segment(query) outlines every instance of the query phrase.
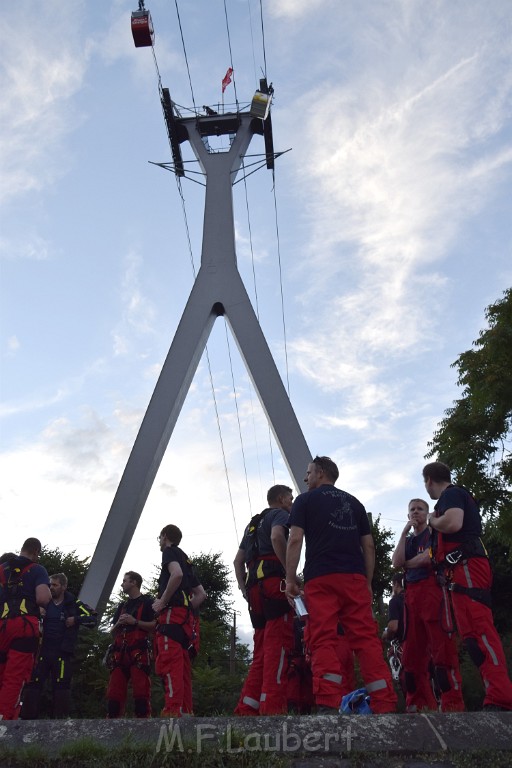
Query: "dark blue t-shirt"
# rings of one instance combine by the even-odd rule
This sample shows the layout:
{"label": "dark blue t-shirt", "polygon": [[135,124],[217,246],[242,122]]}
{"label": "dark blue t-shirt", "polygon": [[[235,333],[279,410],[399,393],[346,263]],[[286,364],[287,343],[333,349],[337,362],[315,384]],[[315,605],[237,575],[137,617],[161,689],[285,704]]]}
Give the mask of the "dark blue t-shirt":
{"label": "dark blue t-shirt", "polygon": [[[431,532],[428,526],[424,531],[417,535],[408,535],[405,541],[405,561],[409,560],[425,551],[429,550],[431,543]],[[430,564],[427,566],[408,568],[405,571],[405,578],[407,583],[414,583],[428,578],[432,572]]]}
{"label": "dark blue t-shirt", "polygon": [[176,545],[172,545],[163,549],[162,556],[162,567],[158,583],[159,585],[158,596],[161,597],[167,586],[170,575],[168,565],[173,562],[177,562],[181,568],[183,576],[181,583],[170,600],[170,604],[177,604],[181,602],[179,594],[183,592],[188,597],[192,588],[199,586],[200,582],[186,553]]}
{"label": "dark blue t-shirt", "polygon": [[388,621],[398,621],[398,628],[395,637],[400,643],[403,639],[404,631],[404,600],[405,594],[403,591],[392,596],[389,603],[388,610]]}
{"label": "dark blue t-shirt", "polygon": [[448,508],[459,508],[463,510],[464,514],[462,527],[458,532],[450,534],[442,533],[443,541],[458,543],[470,540],[475,537],[480,537],[482,533],[482,529],[481,518],[478,506],[475,500],[468,491],[459,486],[449,485],[442,493],[434,508],[436,513],[436,517],[442,517]]}
{"label": "dark blue t-shirt", "polygon": [[[124,602],[118,605],[112,620],[112,624],[115,625],[122,613],[126,613],[141,621],[150,622],[154,620],[154,613],[152,608],[152,604],[154,601],[154,597],[147,595],[141,595],[136,598],[129,598]],[[135,628],[128,624],[126,627],[127,630],[131,630]],[[140,609],[142,605],[142,611]]]}
{"label": "dark blue t-shirt", "polygon": [[[259,556],[275,555],[271,540],[272,527],[279,525],[285,528],[285,536],[288,537],[289,528],[288,526],[290,514],[286,510],[279,508],[270,508],[259,523],[257,532],[258,540]],[[239,546],[240,549],[246,550],[246,538],[249,526],[247,526]]]}
{"label": "dark blue t-shirt", "polygon": [[45,615],[43,623],[43,647],[51,646],[57,649],[60,648],[66,629],[65,621],[66,617],[64,611],[64,601],[57,605],[51,599],[45,610]]}
{"label": "dark blue t-shirt", "polygon": [[316,577],[333,573],[355,573],[366,574],[360,539],[365,535],[371,534],[370,526],[365,508],[358,499],[346,492],[331,485],[327,484],[300,495],[293,504],[289,522],[291,526],[298,526],[304,530],[306,549],[304,576],[305,581]]}

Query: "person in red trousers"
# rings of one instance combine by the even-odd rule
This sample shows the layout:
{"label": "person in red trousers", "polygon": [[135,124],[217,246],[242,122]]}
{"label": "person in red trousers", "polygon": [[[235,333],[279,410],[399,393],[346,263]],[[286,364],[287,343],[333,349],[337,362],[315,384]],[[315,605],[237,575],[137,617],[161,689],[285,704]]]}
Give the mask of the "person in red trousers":
{"label": "person in red trousers", "polygon": [[19,718],[21,694],[24,686],[30,679],[40,639],[39,618],[39,608],[47,606],[51,599],[48,572],[37,562],[42,548],[40,541],[35,538],[29,538],[24,543],[19,556],[10,553],[0,564],[0,719],[13,720]]}
{"label": "person in red trousers", "polygon": [[107,692],[108,719],[118,718],[124,715],[129,681],[131,683],[134,702],[134,713],[137,718],[147,718],[151,716],[151,683],[150,679],[151,667],[151,651],[152,637],[156,624],[152,607],[153,597],[141,594],[142,576],[134,571],[128,571],[124,575],[121,585],[123,591],[129,599],[119,605],[114,615],[112,632],[115,637],[106,661],[111,670]]}
{"label": "person in red trousers", "polygon": [[291,513],[286,565],[286,592],[291,601],[298,595],[297,570],[304,538],[306,543],[306,555],[304,571],[304,595],[309,617],[309,637],[312,655],[313,689],[318,713],[338,713],[342,696],[343,682],[337,650],[338,640],[338,623],[342,626],[349,646],[358,658],[361,673],[370,697],[372,711],[379,714],[395,711],[397,698],[372,613],[372,595],[371,584],[374,570],[375,550],[367,514],[360,501],[348,493],[333,486],[339,475],[337,466],[330,458],[317,456],[308,466],[305,481],[310,489],[295,500]]}
{"label": "person in red trousers", "polygon": [[431,561],[431,530],[427,524],[429,504],[421,499],[412,499],[408,506],[408,518],[392,558],[393,568],[405,568],[405,635],[402,659],[406,692],[406,712],[417,712],[423,709],[438,710],[438,704],[433,692],[431,678],[431,660],[434,666],[435,679],[440,696],[442,711],[464,711],[465,707],[462,695],[462,686],[457,647],[452,626],[443,627],[441,623],[443,596],[442,591],[437,582]]}
{"label": "person in red trousers", "polygon": [[507,672],[507,665],[500,638],[494,625],[491,607],[490,593],[492,582],[492,574],[486,550],[480,538],[482,531],[481,517],[476,501],[466,489],[451,483],[451,472],[448,466],[441,462],[433,462],[423,467],[423,477],[427,494],[437,502],[429,518],[429,523],[435,533],[433,552],[438,577],[442,580],[444,591],[449,594],[458,632],[470,657],[479,670],[485,689],[483,708],[493,710],[512,710],[512,684]]}
{"label": "person in red trousers", "polygon": [[246,529],[234,561],[235,572],[239,587],[248,603],[250,616],[254,631],[253,659],[235,710],[237,716],[286,714],[288,707],[287,676],[290,657],[294,645],[293,624],[293,613],[284,592],[284,572],[289,513],[293,500],[292,490],[285,485],[276,485],[269,489],[267,496],[268,508],[258,515],[253,517]]}
{"label": "person in red trousers", "polygon": [[153,610],[157,615],[155,672],[161,677],[164,688],[165,701],[161,716],[166,717],[179,717],[183,714],[191,714],[192,697],[190,651],[194,644],[194,612],[205,599],[206,594],[194,570],[192,562],[179,546],[183,535],[177,525],[169,524],[163,528],[158,538],[160,549],[162,553],[162,567],[159,579],[159,595],[152,605]]}

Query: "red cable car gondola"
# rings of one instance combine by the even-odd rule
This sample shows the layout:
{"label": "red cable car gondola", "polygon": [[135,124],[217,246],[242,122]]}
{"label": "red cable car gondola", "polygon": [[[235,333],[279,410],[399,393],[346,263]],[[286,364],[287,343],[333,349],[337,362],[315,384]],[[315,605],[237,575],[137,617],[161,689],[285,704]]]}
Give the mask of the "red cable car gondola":
{"label": "red cable car gondola", "polygon": [[153,46],[155,38],[153,25],[150,13],[145,9],[143,0],[139,0],[139,10],[132,12],[131,19],[131,26],[135,47],[144,47]]}

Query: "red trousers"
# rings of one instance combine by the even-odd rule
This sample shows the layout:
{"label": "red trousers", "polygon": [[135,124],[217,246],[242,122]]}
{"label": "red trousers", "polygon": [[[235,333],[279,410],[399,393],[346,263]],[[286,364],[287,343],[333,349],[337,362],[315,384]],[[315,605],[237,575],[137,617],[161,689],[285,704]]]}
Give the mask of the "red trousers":
{"label": "red trousers", "polygon": [[131,681],[134,701],[134,715],[139,718],[146,718],[151,716],[151,700],[150,661],[147,649],[142,647],[140,640],[134,644],[140,647],[127,646],[122,650],[114,652],[113,659],[114,667],[111,672],[107,689],[108,711],[108,718],[115,718],[124,716],[127,697],[128,685]]}
{"label": "red trousers", "polygon": [[342,677],[342,696],[352,692],[356,689],[356,683],[354,665],[354,657],[353,652],[344,634],[342,635],[338,634],[336,649]]}
{"label": "red trousers", "polygon": [[[263,627],[255,629],[254,638],[253,660],[235,711],[236,715],[269,715],[286,713],[288,708],[287,675],[290,655],[294,644],[293,631],[293,614],[281,589],[282,578],[276,576],[264,578],[250,588],[248,598],[252,615],[260,618]],[[275,618],[269,618],[280,602],[283,606],[284,614]]]}
{"label": "red trousers", "polygon": [[402,660],[406,687],[406,706],[408,713],[426,709],[437,710],[438,706],[432,690],[431,677],[429,666],[431,658],[434,665],[436,679],[441,695],[441,711],[464,711],[465,707],[462,695],[462,684],[459,666],[457,646],[453,634],[448,634],[441,624],[443,605],[443,595],[433,572],[429,578],[416,582],[408,582],[405,595],[406,629]]}
{"label": "red trousers", "polygon": [[[478,668],[482,678],[485,690],[484,705],[492,705],[512,710],[512,684],[508,675],[506,661],[500,638],[494,626],[491,609],[466,595],[455,592],[450,592],[452,604],[458,631],[471,658]],[[480,557],[472,557],[465,562],[457,564],[453,570],[452,582],[467,588],[490,590],[492,583],[492,575],[488,559]]]}
{"label": "red trousers", "polygon": [[186,607],[167,607],[157,618],[155,673],[162,678],[165,700],[162,716],[175,717],[180,717],[183,713],[192,711],[191,678],[191,668],[189,652],[182,643],[170,636],[164,634],[159,631],[159,626],[174,625],[181,628],[184,638],[190,642],[192,638],[192,629],[190,612]]}
{"label": "red trousers", "polygon": [[334,573],[312,579],[305,584],[305,595],[309,618],[309,633],[312,655],[313,689],[317,706],[340,707],[343,685],[337,646],[340,640],[337,632],[338,622],[342,625],[348,645],[357,656],[365,685],[370,697],[372,712],[379,713],[395,712],[397,699],[388,666],[384,659],[382,647],[377,631],[377,626],[372,615],[371,598],[366,579],[362,574]]}
{"label": "red trousers", "polygon": [[13,720],[18,718],[20,707],[20,699],[24,684],[30,680],[39,643],[39,622],[36,616],[22,616],[0,620],[0,714],[4,720]]}
{"label": "red trousers", "polygon": [[[350,646],[344,633],[340,634],[341,625],[338,625],[336,643],[335,649],[339,664],[339,673],[341,676],[341,696],[348,694],[356,689],[356,682],[354,666],[354,655]],[[311,661],[311,648],[309,627],[310,623],[307,619],[304,631],[304,637],[308,653],[309,661]]]}

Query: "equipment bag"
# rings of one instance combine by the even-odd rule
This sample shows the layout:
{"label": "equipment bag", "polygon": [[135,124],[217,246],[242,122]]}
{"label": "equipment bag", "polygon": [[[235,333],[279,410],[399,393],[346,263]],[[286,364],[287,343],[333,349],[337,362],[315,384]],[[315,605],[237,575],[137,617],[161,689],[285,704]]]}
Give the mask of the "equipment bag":
{"label": "equipment bag", "polygon": [[16,560],[10,560],[0,564],[0,599],[1,613],[0,618],[5,619],[20,616],[32,615],[39,616],[39,611],[34,600],[23,594],[23,578],[36,564],[31,562],[22,568],[20,564],[16,564]]}

